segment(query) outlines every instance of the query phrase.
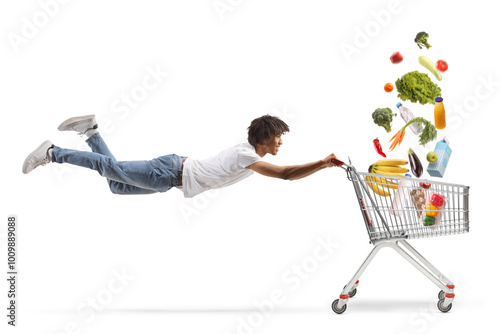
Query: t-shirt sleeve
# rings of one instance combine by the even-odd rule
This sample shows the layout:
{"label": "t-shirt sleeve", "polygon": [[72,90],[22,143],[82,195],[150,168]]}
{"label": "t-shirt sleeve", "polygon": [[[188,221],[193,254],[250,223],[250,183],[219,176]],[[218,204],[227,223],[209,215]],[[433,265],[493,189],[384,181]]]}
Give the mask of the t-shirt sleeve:
{"label": "t-shirt sleeve", "polygon": [[253,152],[249,149],[243,149],[238,152],[237,161],[238,166],[241,168],[245,168],[254,163],[262,160],[260,156]]}

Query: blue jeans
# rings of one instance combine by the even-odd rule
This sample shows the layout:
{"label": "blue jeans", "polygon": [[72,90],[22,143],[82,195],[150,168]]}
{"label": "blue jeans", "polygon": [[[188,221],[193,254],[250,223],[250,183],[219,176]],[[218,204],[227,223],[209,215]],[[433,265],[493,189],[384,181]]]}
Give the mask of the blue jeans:
{"label": "blue jeans", "polygon": [[140,161],[117,161],[110,151],[98,132],[86,140],[93,152],[80,151],[62,148],[55,146],[53,149],[52,161],[59,163],[67,163],[95,170],[102,176],[106,177],[111,191],[116,194],[150,194],[158,192],[165,192],[171,188],[179,185],[182,177],[182,162],[184,157],[173,154],[159,157],[148,161],[144,160]]}

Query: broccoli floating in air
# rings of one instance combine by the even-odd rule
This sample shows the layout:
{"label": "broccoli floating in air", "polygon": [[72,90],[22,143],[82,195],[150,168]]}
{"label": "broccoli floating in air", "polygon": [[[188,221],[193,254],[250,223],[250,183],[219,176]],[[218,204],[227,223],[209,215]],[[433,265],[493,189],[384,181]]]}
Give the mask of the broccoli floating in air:
{"label": "broccoli floating in air", "polygon": [[423,45],[424,46],[428,49],[432,47],[428,42],[427,39],[429,38],[429,34],[425,32],[419,32],[416,36],[415,41],[421,50]]}
{"label": "broccoli floating in air", "polygon": [[391,132],[392,131],[391,126],[391,124],[393,120],[393,116],[397,116],[397,114],[393,114],[391,109],[389,108],[378,108],[372,113],[372,117],[374,121],[374,123],[380,126],[384,127],[387,132]]}

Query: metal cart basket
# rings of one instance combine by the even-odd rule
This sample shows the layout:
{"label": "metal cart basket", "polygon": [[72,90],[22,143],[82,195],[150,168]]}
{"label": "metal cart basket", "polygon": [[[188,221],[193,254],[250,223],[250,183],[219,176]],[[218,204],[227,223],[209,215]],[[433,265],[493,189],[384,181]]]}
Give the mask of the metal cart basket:
{"label": "metal cart basket", "polygon": [[[343,290],[339,298],[332,303],[332,308],[335,313],[340,314],[346,310],[348,300],[356,294],[360,276],[381,248],[388,247],[392,248],[441,289],[438,295],[438,309],[443,312],[447,312],[451,309],[454,298],[454,284],[413,248],[405,239],[461,234],[469,232],[469,186],[433,181],[358,172],[353,166],[336,159],[332,159],[333,163],[346,170],[348,178],[353,184],[357,199],[370,240],[374,247],[366,259]],[[377,187],[381,189],[379,194],[375,192]]]}

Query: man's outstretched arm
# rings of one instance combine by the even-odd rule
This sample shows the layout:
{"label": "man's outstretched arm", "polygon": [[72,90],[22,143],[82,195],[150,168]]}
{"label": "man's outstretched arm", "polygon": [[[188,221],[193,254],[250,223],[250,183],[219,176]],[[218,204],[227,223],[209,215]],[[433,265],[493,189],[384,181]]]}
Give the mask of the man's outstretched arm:
{"label": "man's outstretched arm", "polygon": [[335,166],[331,161],[332,158],[336,158],[336,156],[332,153],[324,159],[309,163],[301,165],[283,166],[274,165],[263,161],[259,161],[247,167],[256,172],[265,176],[283,179],[286,180],[295,180],[303,178],[312,174],[322,169],[331,167]]}

